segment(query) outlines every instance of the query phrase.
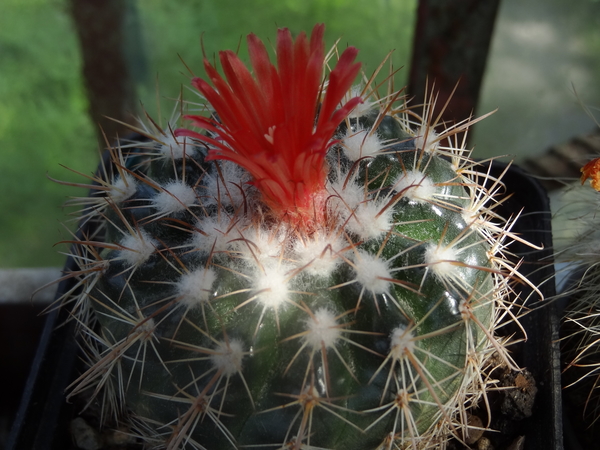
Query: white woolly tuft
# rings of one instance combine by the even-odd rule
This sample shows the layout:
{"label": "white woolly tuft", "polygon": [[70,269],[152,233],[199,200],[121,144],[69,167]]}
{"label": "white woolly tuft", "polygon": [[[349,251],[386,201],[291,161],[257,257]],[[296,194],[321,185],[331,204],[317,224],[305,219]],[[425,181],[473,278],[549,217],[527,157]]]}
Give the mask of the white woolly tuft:
{"label": "white woolly tuft", "polygon": [[365,199],[365,188],[357,182],[355,176],[351,176],[347,182],[348,175],[343,173],[338,175],[336,180],[327,185],[327,189],[331,196],[328,202],[329,210],[332,217],[338,216],[340,221],[346,223],[347,231],[356,234],[362,239],[374,239],[379,237],[384,233],[388,231],[392,225],[392,212],[390,207],[381,214],[379,214],[385,205],[382,201],[378,201]]}
{"label": "white woolly tuft", "polygon": [[393,211],[391,207],[381,212],[386,205],[385,200],[377,200],[365,199],[365,188],[356,181],[353,175],[345,185],[348,174],[340,174],[335,181],[328,185],[327,189],[331,196],[328,204],[330,211],[332,217],[339,216],[339,220],[346,223],[347,232],[353,233],[366,240],[379,238],[392,227]]}
{"label": "white woolly tuft", "polygon": [[194,204],[197,198],[194,189],[186,184],[182,181],[174,181],[163,186],[161,191],[156,194],[152,199],[153,206],[155,207],[160,214],[170,214],[183,211],[185,210]]}
{"label": "white woolly tuft", "polygon": [[287,242],[285,230],[271,230],[263,228],[259,226],[252,226],[244,231],[242,240],[237,241],[234,245],[236,249],[240,252],[241,256],[250,266],[255,267],[257,262],[263,264],[269,264],[269,262],[279,258],[284,254]]}
{"label": "white woolly tuft", "polygon": [[356,161],[361,158],[375,155],[381,151],[382,145],[377,133],[370,133],[370,130],[366,130],[359,126],[358,129],[354,132],[349,128],[347,128],[346,134],[342,139],[342,148],[347,157],[352,161]]}
{"label": "white woolly tuft", "polygon": [[207,303],[213,292],[213,286],[216,279],[216,274],[213,268],[206,269],[202,267],[181,276],[177,284],[177,290],[178,294],[181,298],[180,303],[188,308],[194,308],[199,306],[203,303]]}
{"label": "white woolly tuft", "polygon": [[347,230],[357,235],[362,239],[367,240],[379,238],[390,230],[392,226],[393,209],[389,208],[382,212],[380,211],[385,207],[386,203],[382,201],[369,200],[360,203],[348,221],[347,226]]}
{"label": "white woolly tuft", "polygon": [[263,306],[277,310],[289,300],[289,292],[287,276],[288,268],[275,262],[271,264],[267,264],[263,266],[264,271],[259,270],[255,273],[253,286],[257,299]]}
{"label": "white woolly tuft", "polygon": [[457,261],[457,252],[452,246],[444,247],[433,244],[429,244],[426,249],[424,257],[425,263],[432,272],[440,278],[446,278],[456,273],[457,267],[452,261]]}
{"label": "white woolly tuft", "polygon": [[339,237],[325,234],[320,232],[315,232],[312,236],[308,237],[304,240],[299,239],[295,241],[294,250],[298,260],[299,266],[303,267],[306,266],[304,273],[317,277],[329,277],[341,263],[342,259],[339,253],[345,248],[345,242]]}
{"label": "white woolly tuft", "polygon": [[363,86],[359,84],[351,87],[351,89],[347,92],[342,101],[342,105],[346,103],[353,98],[358,97],[362,98],[363,102],[358,104],[350,113],[347,118],[358,118],[364,116],[373,109],[377,102],[369,102],[368,99],[361,95],[363,90]]}
{"label": "white woolly tuft", "polygon": [[422,126],[416,131],[415,145],[417,149],[421,149],[429,153],[433,153],[437,150],[439,146],[438,135],[432,128],[426,126]]}
{"label": "white woolly tuft", "polygon": [[199,251],[209,253],[213,247],[215,252],[221,252],[229,250],[233,247],[231,241],[240,237],[240,235],[236,227],[231,227],[231,221],[224,213],[219,216],[212,216],[206,217],[196,223],[196,227],[199,231],[194,232],[191,244]]}
{"label": "white woolly tuft", "polygon": [[393,186],[394,190],[397,192],[402,192],[403,196],[419,203],[425,203],[431,201],[436,191],[436,187],[432,180],[424,173],[416,170],[411,170],[404,173],[398,177]]}
{"label": "white woolly tuft", "polygon": [[404,326],[397,326],[392,332],[390,339],[390,354],[394,360],[401,360],[408,353],[414,353],[415,344],[414,337],[411,331],[406,329]]}
{"label": "white woolly tuft", "polygon": [[364,251],[359,251],[354,260],[354,269],[356,276],[356,280],[366,289],[374,294],[379,294],[388,293],[390,283],[389,279],[393,278],[388,267],[387,262],[371,254]]}
{"label": "white woolly tuft", "polygon": [[461,215],[463,219],[469,226],[473,225],[477,226],[480,218],[480,214],[479,211],[475,210],[472,208],[465,208],[461,211]]}
{"label": "white woolly tuft", "polygon": [[231,339],[228,341],[219,341],[214,349],[215,353],[210,356],[210,359],[214,367],[221,372],[224,376],[228,377],[237,373],[241,373],[242,369],[242,361],[244,356],[243,343],[237,339]]}
{"label": "white woolly tuft", "polygon": [[220,175],[216,170],[214,174],[204,179],[206,190],[203,196],[203,204],[207,206],[216,205],[231,206],[235,207],[241,205],[244,200],[244,196],[241,188],[248,189],[245,185],[250,179],[249,174],[238,165],[229,161],[219,161]]}
{"label": "white woolly tuft", "polygon": [[303,337],[306,343],[315,351],[321,350],[323,345],[326,348],[334,348],[341,335],[341,330],[339,327],[334,314],[325,308],[319,308],[314,314],[314,315],[305,320],[307,333]]}
{"label": "white woolly tuft", "polygon": [[154,336],[154,332],[156,328],[156,323],[152,317],[144,319],[133,331],[132,329],[132,334],[139,336],[144,340],[148,341],[152,340]]}
{"label": "white woolly tuft", "polygon": [[355,179],[357,177],[352,177],[344,187],[344,185],[348,174],[341,173],[335,181],[327,184],[326,188],[331,196],[331,198],[328,202],[331,214],[335,215],[339,214],[345,220],[350,214],[365,198],[364,187],[357,183]]}
{"label": "white woolly tuft", "polygon": [[196,150],[191,139],[187,137],[176,137],[169,133],[166,137],[162,139],[162,143],[158,145],[158,149],[163,158],[177,160],[182,159],[184,155],[189,155]]}
{"label": "white woolly tuft", "polygon": [[124,260],[128,266],[137,266],[145,262],[154,252],[159,243],[144,231],[140,230],[138,234],[125,236],[121,241],[120,244],[123,248],[119,253],[119,257]]}
{"label": "white woolly tuft", "polygon": [[132,196],[136,193],[137,186],[136,181],[134,177],[128,173],[124,173],[122,177],[118,176],[114,179],[109,191],[108,192],[108,196],[114,204],[118,204],[126,200]]}

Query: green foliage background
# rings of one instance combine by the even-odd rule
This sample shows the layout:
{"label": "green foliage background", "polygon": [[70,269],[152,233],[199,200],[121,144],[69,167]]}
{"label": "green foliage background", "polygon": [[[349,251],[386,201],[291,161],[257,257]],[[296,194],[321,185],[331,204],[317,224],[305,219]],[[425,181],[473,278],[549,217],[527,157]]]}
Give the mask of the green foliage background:
{"label": "green foliage background", "polygon": [[[71,238],[68,229],[73,227],[61,206],[69,196],[85,195],[85,190],[53,183],[48,177],[79,183],[86,181],[83,177],[59,165],[90,176],[97,165],[99,151],[87,112],[87,101],[81,77],[81,62],[77,40],[66,0],[3,0],[0,9],[0,155],[0,267],[63,266],[64,256],[57,252],[67,250],[66,246],[52,246],[55,242]],[[244,56],[245,44],[242,38],[250,32],[274,43],[277,26],[287,26],[295,33],[301,30],[310,31],[317,21],[327,24],[326,36],[328,46],[341,37],[341,45],[354,45],[361,50],[359,58],[364,62],[367,72],[373,71],[391,49],[396,66],[407,65],[410,55],[416,0],[372,0],[367,4],[351,0],[203,0],[168,2],[157,0],[140,0],[128,4],[136,10],[132,16],[129,55],[138,86],[139,100],[154,118],[157,114],[156,87],[158,83],[162,114],[168,117],[172,108],[172,101],[189,82],[189,75],[179,57],[198,75],[203,75],[200,41],[202,35],[207,54],[212,55],[221,49],[237,49],[242,41],[240,53]],[[396,77],[399,85],[405,81],[406,71]]]}

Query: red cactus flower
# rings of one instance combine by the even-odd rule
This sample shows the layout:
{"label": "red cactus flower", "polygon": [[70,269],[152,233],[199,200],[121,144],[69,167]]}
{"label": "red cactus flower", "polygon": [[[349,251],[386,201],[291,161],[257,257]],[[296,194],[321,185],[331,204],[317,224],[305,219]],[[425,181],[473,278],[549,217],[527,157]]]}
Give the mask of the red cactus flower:
{"label": "red cactus flower", "polygon": [[582,175],[581,178],[582,185],[587,179],[591,177],[591,185],[595,190],[600,191],[600,158],[597,158],[590,161],[581,168]]}
{"label": "red cactus flower", "polygon": [[315,200],[323,193],[327,170],[324,156],[333,143],[332,138],[338,125],[362,99],[356,97],[340,106],[340,102],[347,93],[360,69],[360,63],[353,63],[358,51],[353,46],[345,49],[331,73],[325,89],[322,79],[325,62],[324,25],[318,24],[313,29],[310,40],[302,32],[294,42],[288,29],[278,29],[276,50],[277,66],[272,65],[264,44],[252,33],[247,38],[250,58],[254,77],[233,51],[221,51],[219,55],[225,78],[205,59],[205,70],[213,86],[198,77],[191,82],[214,108],[218,119],[199,116],[186,116],[198,127],[214,134],[210,137],[187,129],[177,130],[177,135],[192,137],[211,145],[207,160],[228,160],[240,165],[252,175],[254,184],[261,193],[264,202],[276,216],[295,224],[310,220],[316,209],[322,209],[322,205],[315,205]]}

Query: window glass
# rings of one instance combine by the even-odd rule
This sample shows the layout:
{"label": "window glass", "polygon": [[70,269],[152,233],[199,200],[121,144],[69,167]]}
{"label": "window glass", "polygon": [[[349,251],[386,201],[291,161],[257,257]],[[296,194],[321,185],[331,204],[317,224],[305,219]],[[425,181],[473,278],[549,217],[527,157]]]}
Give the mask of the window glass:
{"label": "window glass", "polygon": [[579,101],[597,109],[600,105],[600,1],[594,0],[502,0],[486,70],[478,112],[482,114],[498,108],[495,114],[478,124],[472,141],[476,146],[476,157],[488,157],[508,154],[516,155],[518,161],[541,154],[553,145],[564,143],[575,136],[592,132],[597,127],[587,115]]}

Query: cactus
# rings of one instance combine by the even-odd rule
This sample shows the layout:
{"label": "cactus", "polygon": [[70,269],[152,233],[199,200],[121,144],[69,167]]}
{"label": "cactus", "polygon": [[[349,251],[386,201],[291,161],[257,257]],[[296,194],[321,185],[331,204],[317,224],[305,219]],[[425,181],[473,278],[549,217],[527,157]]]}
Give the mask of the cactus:
{"label": "cactus", "polygon": [[[563,382],[566,402],[574,407],[574,412],[589,430],[582,431],[578,437],[583,440],[592,438],[589,445],[596,445],[598,430],[597,422],[600,417],[600,395],[598,391],[600,380],[600,364],[598,341],[600,334],[600,306],[598,299],[600,294],[599,233],[597,211],[600,187],[600,157],[590,161],[582,167],[581,187],[577,188],[573,186],[564,192],[566,206],[560,212],[557,219],[567,223],[568,230],[563,237],[559,235],[556,260],[564,264],[568,279],[560,296],[568,298],[561,326],[561,354],[564,365]],[[591,187],[583,186],[589,178]]]}
{"label": "cactus", "polygon": [[[94,179],[94,194],[84,201],[82,228],[72,253],[82,269],[75,274],[80,288],[61,299],[78,323],[87,369],[70,386],[70,396],[81,394],[100,405],[103,422],[122,421],[150,447],[214,449],[386,449],[443,446],[450,435],[462,441],[468,433],[466,408],[478,403],[490,382],[484,373],[492,354],[514,367],[502,338],[495,334],[499,323],[511,317],[508,295],[517,272],[502,252],[512,224],[493,214],[503,186],[471,160],[463,137],[472,121],[445,127],[432,120],[433,105],[426,105],[422,118],[408,107],[399,91],[378,95],[373,76],[357,87],[351,87],[360,70],[354,47],[343,50],[333,65],[323,48],[323,25],[317,25],[309,38],[303,33],[294,40],[287,29],[278,30],[275,67],[261,42],[253,35],[247,37],[253,75],[230,50],[219,54],[224,78],[207,59],[204,66],[210,82],[192,79],[201,101],[184,103],[194,114],[176,112],[167,127],[152,121],[136,130],[145,137],[110,149],[111,162]],[[335,65],[323,82],[323,70]]]}

